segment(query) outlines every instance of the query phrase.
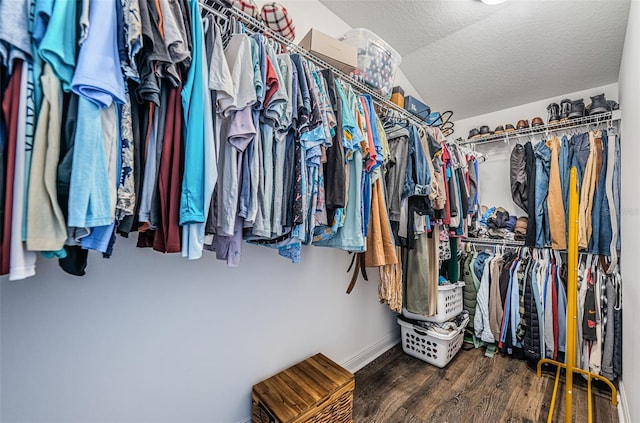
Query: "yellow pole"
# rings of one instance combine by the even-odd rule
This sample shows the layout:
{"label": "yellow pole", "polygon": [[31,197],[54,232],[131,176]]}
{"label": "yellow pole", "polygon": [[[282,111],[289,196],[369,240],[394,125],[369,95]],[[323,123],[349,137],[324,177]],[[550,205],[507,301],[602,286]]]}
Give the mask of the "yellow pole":
{"label": "yellow pole", "polygon": [[567,299],[567,309],[566,362],[565,410],[565,423],[572,423],[572,404],[573,370],[575,368],[576,354],[577,296],[578,248],[578,212],[579,202],[578,195],[577,172],[576,168],[572,167],[570,172],[569,189],[568,247],[568,262]]}
{"label": "yellow pole", "polygon": [[565,368],[565,423],[572,423],[572,405],[573,373],[579,373],[588,377],[587,393],[588,397],[588,422],[592,423],[592,415],[591,380],[596,379],[606,383],[610,388],[612,393],[611,402],[613,406],[617,406],[617,391],[614,385],[607,378],[576,367],[576,357],[577,339],[576,335],[577,323],[577,306],[578,240],[578,210],[579,206],[577,176],[577,171],[574,166],[570,171],[569,190],[568,249],[567,253],[568,257],[567,264],[568,271],[567,286],[567,327],[565,363],[549,359],[542,359],[538,361],[537,370],[537,376],[541,377],[541,369],[544,364],[552,364],[557,366],[556,378],[548,421],[552,420],[561,368]]}
{"label": "yellow pole", "polygon": [[556,375],[553,392],[552,397],[549,414],[548,415],[547,423],[552,423],[553,421],[553,413],[555,408],[555,404],[557,396],[558,386],[559,384],[561,371],[562,367],[558,366],[557,368]]}
{"label": "yellow pole", "polygon": [[592,404],[591,385],[591,377],[589,374],[588,379],[588,386],[587,390],[588,400],[588,423],[592,423]]}

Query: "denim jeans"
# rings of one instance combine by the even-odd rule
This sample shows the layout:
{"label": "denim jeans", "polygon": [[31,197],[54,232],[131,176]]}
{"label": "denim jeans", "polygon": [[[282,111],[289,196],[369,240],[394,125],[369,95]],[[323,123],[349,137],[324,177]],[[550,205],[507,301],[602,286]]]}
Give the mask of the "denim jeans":
{"label": "denim jeans", "polygon": [[621,178],[620,169],[621,158],[620,151],[620,135],[617,135],[615,141],[615,163],[613,177],[613,194],[615,206],[615,211],[617,218],[617,241],[615,247],[618,252],[621,248],[620,225],[621,220],[621,216],[620,185]]}
{"label": "denim jeans", "polygon": [[582,134],[577,134],[572,136],[570,143],[573,150],[574,155],[577,161],[578,167],[578,176],[581,181],[583,176],[587,160],[590,152],[589,141],[589,133],[584,133]]}
{"label": "denim jeans", "polygon": [[492,256],[486,252],[482,251],[478,253],[476,258],[473,264],[473,271],[477,279],[480,280],[482,277],[483,272],[486,261],[492,258]]}
{"label": "denim jeans", "polygon": [[595,192],[592,213],[592,235],[589,245],[589,252],[596,254],[610,256],[610,244],[612,235],[611,228],[611,221],[608,201],[606,195],[606,173],[608,158],[608,150],[607,135],[606,131],[602,131],[602,143],[603,147],[602,156],[602,168],[599,177],[597,187]]}
{"label": "denim jeans", "polygon": [[[568,231],[569,199],[569,190],[570,186],[569,184],[571,168],[575,166],[578,170],[579,166],[569,139],[567,136],[563,136],[561,142],[561,146],[559,158],[560,178],[562,189],[562,195],[565,214],[565,236],[568,240]],[[579,169],[578,171],[578,186],[580,183]]]}
{"label": "denim jeans", "polygon": [[601,236],[600,243],[601,246],[609,240],[609,245],[604,245],[604,248],[608,250],[611,258],[611,263],[606,273],[613,272],[618,265],[618,253],[616,249],[618,241],[618,227],[620,223],[618,219],[618,206],[614,197],[616,183],[615,178],[616,176],[615,171],[617,166],[619,165],[616,150],[618,146],[618,136],[610,133],[607,142],[607,170],[605,186],[606,194],[606,200],[609,211],[609,221],[611,225],[611,237]]}
{"label": "denim jeans", "polygon": [[551,240],[547,205],[551,152],[543,140],[535,146],[536,168],[535,191],[535,209],[536,231],[536,241],[535,246],[539,248],[549,244]]}
{"label": "denim jeans", "polygon": [[430,183],[431,177],[426,155],[421,142],[416,126],[412,125],[409,128],[408,158],[404,183],[403,188],[402,199],[413,195],[426,196],[430,193]]}
{"label": "denim jeans", "polygon": [[412,125],[409,131],[410,133],[410,142],[413,142],[415,146],[415,179],[416,177],[415,195],[430,195],[430,187],[431,175],[429,166],[427,162],[429,156],[430,160],[429,152],[424,150],[417,127]]}
{"label": "denim jeans", "polygon": [[561,140],[559,159],[560,183],[561,181],[563,203],[566,211],[568,209],[569,181],[570,171],[573,157],[574,157],[572,148],[570,148],[568,136],[563,136]]}

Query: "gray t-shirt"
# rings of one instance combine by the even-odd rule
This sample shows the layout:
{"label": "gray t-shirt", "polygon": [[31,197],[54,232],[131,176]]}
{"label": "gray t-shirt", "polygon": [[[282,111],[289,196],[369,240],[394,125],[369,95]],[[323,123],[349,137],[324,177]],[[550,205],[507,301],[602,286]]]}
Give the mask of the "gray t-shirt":
{"label": "gray t-shirt", "polygon": [[0,2],[0,58],[5,67],[9,68],[9,73],[13,72],[11,68],[14,59],[21,59],[26,61],[31,55],[31,50],[30,35],[28,30],[29,26],[28,10],[29,4],[28,0],[5,0]]}

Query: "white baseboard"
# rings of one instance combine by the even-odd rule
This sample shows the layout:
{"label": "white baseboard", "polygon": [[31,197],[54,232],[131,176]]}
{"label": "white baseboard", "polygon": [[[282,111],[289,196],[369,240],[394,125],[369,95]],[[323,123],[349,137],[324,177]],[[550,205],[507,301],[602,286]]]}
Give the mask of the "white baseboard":
{"label": "white baseboard", "polygon": [[400,331],[394,331],[384,336],[383,338],[353,356],[340,364],[344,368],[353,373],[359,370],[365,366],[397,344],[400,340]]}
{"label": "white baseboard", "polygon": [[629,410],[628,404],[629,404],[627,399],[626,392],[624,388],[624,383],[621,381],[619,385],[618,396],[618,411],[619,423],[632,423]]}

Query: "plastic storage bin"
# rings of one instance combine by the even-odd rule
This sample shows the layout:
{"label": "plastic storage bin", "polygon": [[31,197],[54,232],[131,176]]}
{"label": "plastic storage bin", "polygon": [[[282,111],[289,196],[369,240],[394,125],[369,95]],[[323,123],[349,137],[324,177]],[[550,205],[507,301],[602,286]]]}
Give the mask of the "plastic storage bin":
{"label": "plastic storage bin", "polygon": [[362,28],[356,28],[349,31],[343,36],[342,40],[358,48],[358,68],[362,74],[363,79],[366,84],[377,90],[383,95],[388,98],[390,97],[394,83],[397,69],[401,62],[401,56],[390,46],[385,41],[369,30]]}
{"label": "plastic storage bin", "polygon": [[455,284],[445,285],[438,285],[437,312],[435,316],[427,316],[410,312],[405,308],[402,309],[402,315],[409,319],[441,323],[449,320],[461,313],[463,309],[463,288],[465,283],[460,281]]}
{"label": "plastic storage bin", "polygon": [[449,334],[442,334],[405,321],[402,317],[398,317],[397,321],[401,328],[401,339],[403,351],[407,354],[440,368],[445,367],[458,352],[463,344],[464,338],[464,330],[469,320],[467,317],[457,329]]}

